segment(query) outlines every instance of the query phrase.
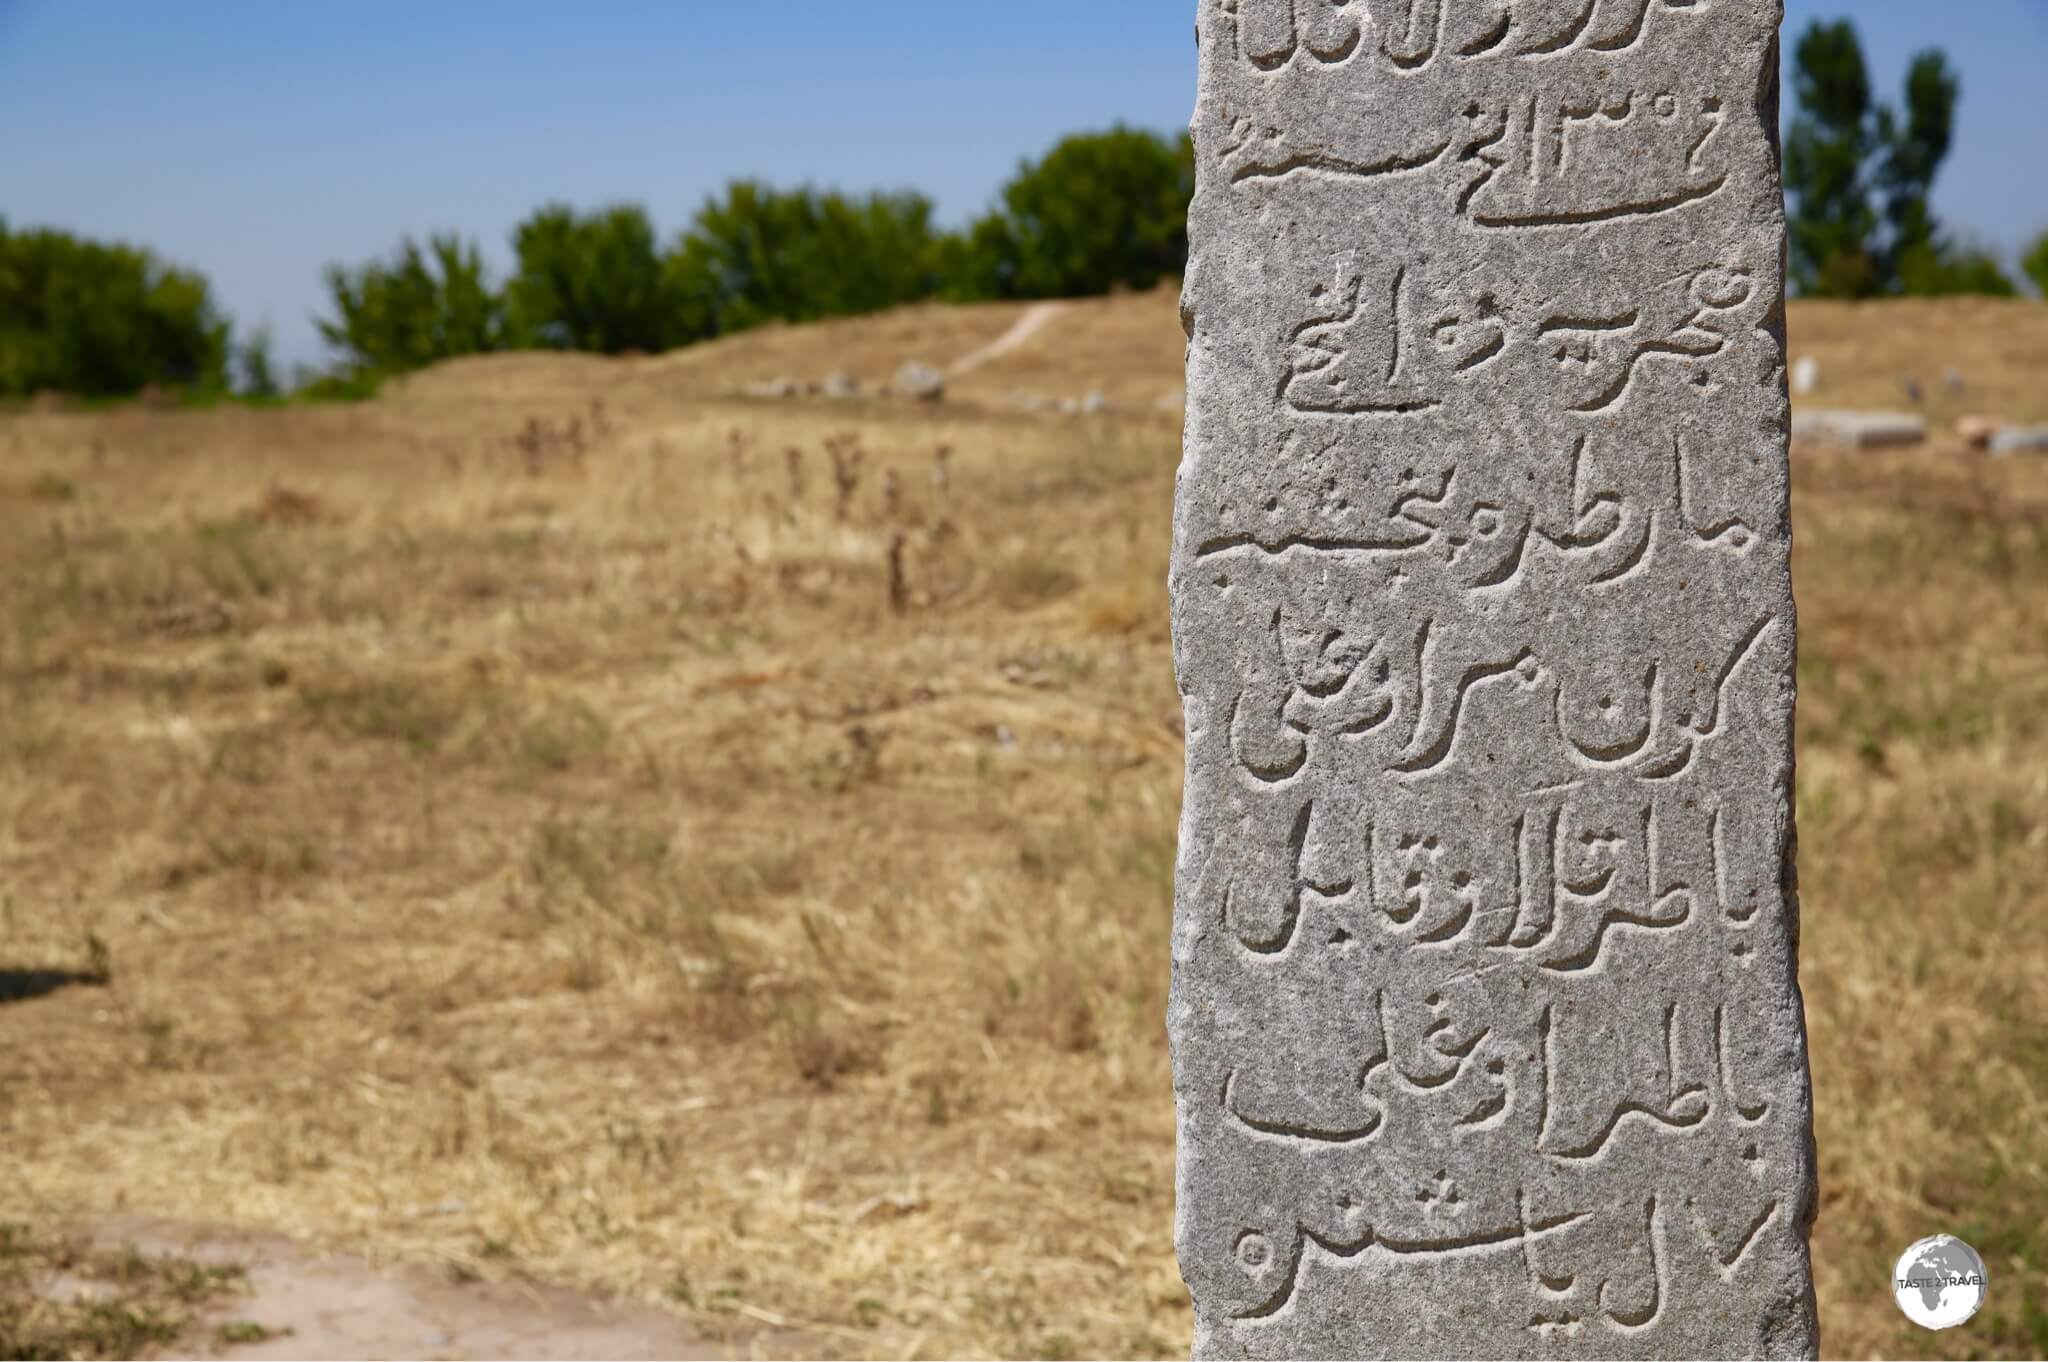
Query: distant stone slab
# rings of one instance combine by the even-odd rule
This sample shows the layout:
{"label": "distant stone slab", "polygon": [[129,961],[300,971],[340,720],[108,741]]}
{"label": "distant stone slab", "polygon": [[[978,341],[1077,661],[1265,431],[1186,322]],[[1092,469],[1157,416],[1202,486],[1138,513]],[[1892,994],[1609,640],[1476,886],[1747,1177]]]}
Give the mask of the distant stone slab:
{"label": "distant stone slab", "polygon": [[802,381],[786,377],[777,377],[748,383],[742,391],[747,396],[759,398],[778,399],[804,396],[811,391],[810,385]]}
{"label": "distant stone slab", "polygon": [[1992,433],[1987,443],[1991,453],[2001,455],[2024,452],[2048,452],[2048,425],[2029,427],[2010,426],[2001,428]]}
{"label": "distant stone slab", "polygon": [[1791,428],[1794,439],[1811,439],[1849,448],[1875,448],[1905,446],[1924,442],[1928,435],[1924,418],[1909,413],[1890,411],[1823,410],[1795,410]]}
{"label": "distant stone slab", "polygon": [[1585,0],[1572,4],[1201,0],[1196,193],[1182,311],[1188,334],[1186,437],[1176,496],[1170,594],[1187,745],[1168,1009],[1178,1121],[1176,1240],[1201,1357],[1802,1357],[1818,1348],[1806,1239],[1814,1204],[1809,1080],[1794,957],[1793,667],[1775,5],[1767,0]]}

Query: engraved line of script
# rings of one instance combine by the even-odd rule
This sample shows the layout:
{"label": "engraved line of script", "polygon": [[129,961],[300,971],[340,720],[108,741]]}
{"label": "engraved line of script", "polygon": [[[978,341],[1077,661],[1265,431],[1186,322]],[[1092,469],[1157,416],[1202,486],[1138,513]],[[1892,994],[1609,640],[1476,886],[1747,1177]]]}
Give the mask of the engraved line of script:
{"label": "engraved line of script", "polygon": [[1296,152],[1274,161],[1251,161],[1237,167],[1231,175],[1231,182],[1238,183],[1259,179],[1279,179],[1300,173],[1359,179],[1414,173],[1434,166],[1444,158],[1453,144],[1448,140],[1429,150],[1411,153],[1397,153],[1372,161],[1348,158],[1325,152]]}
{"label": "engraved line of script", "polygon": [[1285,1121],[1271,1120],[1247,1115],[1237,1106],[1233,1093],[1236,1072],[1233,1068],[1225,1077],[1221,1095],[1222,1109],[1229,1120],[1255,1136],[1292,1143],[1327,1146],[1343,1146],[1365,1142],[1378,1132],[1384,1122],[1384,1113],[1369,1113],[1364,1124],[1352,1129],[1327,1130]]}
{"label": "engraved line of script", "polygon": [[1482,226],[1499,229],[1533,229],[1585,225],[1633,218],[1657,216],[1677,210],[1714,194],[1726,185],[1728,176],[1722,175],[1705,184],[1647,200],[1590,210],[1559,210],[1546,213],[1506,214],[1472,213],[1473,221]]}
{"label": "engraved line of script", "polygon": [[1576,20],[1550,40],[1536,42],[1519,50],[1518,56],[1539,56],[1559,53],[1575,45],[1586,30],[1592,18],[1599,0],[1584,0],[1583,9]]}
{"label": "engraved line of script", "polygon": [[[1594,22],[1607,0],[1586,0],[1582,13],[1557,34],[1549,38],[1533,37],[1528,45],[1510,54],[1535,62],[1553,59],[1576,49],[1615,55],[1635,48],[1646,37],[1651,0],[1617,0],[1616,7],[1624,17],[1618,24],[1610,22],[1602,31],[1595,31]],[[1381,48],[1396,67],[1408,72],[1427,66],[1444,44],[1448,13],[1454,0],[1410,0],[1405,22],[1390,24]],[[1513,8],[1503,4],[1491,26],[1454,49],[1457,57],[1472,58],[1494,53],[1506,43],[1516,24]],[[1665,9],[1693,8],[1691,0],[1663,0]]]}
{"label": "engraved line of script", "polygon": [[1282,1313],[1293,1301],[1307,1247],[1340,1261],[1355,1259],[1374,1246],[1388,1254],[1404,1258],[1449,1259],[1478,1256],[1504,1249],[1522,1250],[1525,1244],[1556,1234],[1590,1215],[1591,1211],[1574,1211],[1536,1221],[1523,1219],[1507,1226],[1434,1240],[1389,1239],[1373,1232],[1370,1227],[1354,1242],[1325,1237],[1306,1227],[1298,1227],[1306,1242],[1304,1251],[1297,1254],[1282,1284],[1270,1299],[1234,1316],[1237,1321],[1269,1320]]}
{"label": "engraved line of script", "polygon": [[[1466,215],[1473,199],[1507,163],[1507,157],[1487,155],[1491,149],[1500,145],[1508,136],[1508,120],[1503,118],[1499,130],[1489,134],[1482,125],[1477,140],[1469,141],[1459,149],[1458,164],[1472,163],[1482,167],[1480,174],[1460,192],[1454,206],[1454,215]],[[1464,112],[1469,120],[1483,118],[1483,107],[1475,100]]]}
{"label": "engraved line of script", "polygon": [[1264,1302],[1239,1313],[1234,1318],[1239,1321],[1249,1321],[1265,1319],[1276,1315],[1292,1302],[1298,1280],[1304,1254],[1303,1249],[1298,1246],[1283,1278],[1274,1295]]}
{"label": "engraved line of script", "polygon": [[1717,1005],[1715,1030],[1716,1060],[1722,1087],[1744,1125],[1758,1125],[1768,1113],[1770,1104],[1766,1101],[1747,1105],[1737,1095],[1727,1055],[1725,1003]]}
{"label": "engraved line of script", "polygon": [[1777,616],[1766,616],[1753,626],[1740,642],[1717,679],[1704,724],[1696,721],[1690,726],[1700,738],[1712,736],[1718,729],[1723,700],[1736,672],[1757,648],[1764,636],[1776,622]]}
{"label": "engraved line of script", "polygon": [[1385,381],[1390,387],[1398,376],[1402,354],[1402,336],[1404,328],[1404,319],[1402,305],[1402,290],[1407,274],[1407,266],[1403,264],[1394,271],[1390,293],[1390,308],[1393,324],[1391,333],[1392,345]]}
{"label": "engraved line of script", "polygon": [[1641,1312],[1626,1314],[1608,1309],[1606,1300],[1607,1282],[1603,1281],[1598,1294],[1601,1308],[1616,1331],[1628,1335],[1638,1334],[1652,1327],[1659,1316],[1666,1293],[1664,1280],[1665,1262],[1660,1258],[1658,1250],[1662,1235],[1660,1210],[1656,1196],[1651,1196],[1647,1202],[1648,1235],[1647,1240],[1651,1262],[1652,1295],[1648,1306]]}
{"label": "engraved line of script", "polygon": [[[1313,800],[1304,802],[1290,831],[1287,847],[1289,874],[1289,893],[1282,922],[1274,936],[1265,940],[1251,940],[1239,934],[1238,939],[1244,949],[1258,955],[1276,955],[1285,951],[1292,942],[1300,918],[1304,888],[1301,872],[1301,862],[1305,851],[1307,832],[1312,818]],[[1234,879],[1230,889],[1226,889],[1225,901],[1227,910],[1231,889],[1235,887]]]}
{"label": "engraved line of script", "polygon": [[[1247,692],[1241,692],[1232,704],[1227,726],[1232,752],[1252,777],[1264,784],[1282,784],[1294,777],[1307,765],[1310,745],[1305,737],[1301,738],[1294,754],[1273,765],[1262,766],[1246,756],[1239,734],[1238,723]],[[1273,625],[1276,652],[1279,650],[1279,612],[1276,608]]]}
{"label": "engraved line of script", "polygon": [[1732,1283],[1739,1271],[1742,1260],[1780,1210],[1781,1201],[1774,1199],[1768,1204],[1738,1241],[1732,1250],[1724,1250],[1695,1206],[1692,1213],[1703,1246],[1718,1259],[1718,1273],[1724,1281]]}
{"label": "engraved line of script", "polygon": [[[1457,160],[1483,167],[1477,179],[1462,191],[1455,208],[1481,227],[1512,230],[1575,226],[1662,215],[1710,197],[1726,186],[1729,176],[1725,172],[1706,181],[1642,199],[1583,209],[1489,210],[1472,206],[1480,193],[1505,171],[1533,186],[1542,180],[1543,119],[1538,94],[1529,96],[1526,124],[1520,130],[1525,145],[1512,155],[1496,153],[1517,123],[1516,114],[1503,115],[1497,133],[1481,126],[1477,138],[1463,145]],[[1596,115],[1617,122],[1626,120],[1596,106],[1593,113],[1572,115],[1560,104],[1554,159],[1560,169],[1564,162],[1562,121],[1586,121]],[[1717,121],[1707,134],[1686,145],[1683,168],[1695,171],[1698,155],[1719,125]],[[1475,102],[1466,109],[1468,119],[1484,119],[1483,106]],[[1624,107],[1632,115],[1635,94]]]}
{"label": "engraved line of script", "polygon": [[[1382,913],[1397,924],[1404,924],[1412,918],[1419,909],[1404,911],[1406,901],[1396,894],[1394,901],[1399,907],[1383,907],[1378,872],[1377,835],[1375,822],[1368,820],[1365,829],[1367,872],[1367,908],[1369,913]],[[1382,1019],[1382,1031],[1384,1035],[1384,1023]]]}
{"label": "engraved line of script", "polygon": [[[1363,21],[1339,11],[1324,14],[1324,31],[1319,39],[1312,28],[1304,38],[1299,0],[1225,0],[1223,14],[1234,19],[1238,49],[1255,68],[1271,73],[1285,67],[1300,50],[1306,49],[1315,59],[1326,64],[1340,63],[1356,51],[1362,39]],[[1308,0],[1315,8],[1327,11],[1333,9],[1323,0]]]}
{"label": "engraved line of script", "polygon": [[[1534,662],[1534,650],[1525,648],[1514,659],[1499,663],[1473,663],[1459,680],[1440,732],[1428,745],[1412,757],[1398,762],[1389,768],[1390,772],[1403,775],[1417,775],[1443,765],[1450,759],[1466,700],[1471,690],[1480,685],[1508,675],[1526,679],[1525,665]],[[1426,686],[1426,646],[1419,676]],[[1418,736],[1423,727],[1423,715],[1418,713]]]}
{"label": "engraved line of script", "polygon": [[1634,0],[1633,18],[1610,37],[1592,39],[1586,45],[1589,50],[1611,53],[1624,51],[1634,46],[1643,36],[1647,27],[1647,21],[1651,0]]}
{"label": "engraved line of script", "polygon": [[[1320,392],[1313,383],[1294,396],[1296,385],[1337,368],[1347,357],[1347,343],[1331,339],[1354,326],[1366,305],[1363,275],[1344,288],[1336,312],[1308,317],[1288,331],[1289,357],[1278,377],[1274,400],[1302,413],[1348,417],[1367,415],[1412,414],[1442,406],[1442,398],[1403,396],[1350,398],[1342,392],[1348,380],[1340,373]],[[1403,310],[1402,293],[1408,271],[1405,265],[1394,270],[1390,305],[1392,356],[1382,385],[1390,390],[1400,366],[1402,351]]]}
{"label": "engraved line of script", "polygon": [[[1623,908],[1610,909],[1603,913],[1590,944],[1575,956],[1544,962],[1542,968],[1559,973],[1585,972],[1598,965],[1611,928],[1632,927],[1644,930],[1669,930],[1684,926],[1691,918],[1695,901],[1691,887],[1683,882],[1675,882],[1664,890],[1657,890],[1659,858],[1658,823],[1654,801],[1641,814],[1646,850],[1646,894],[1651,900],[1645,912],[1636,913]],[[1683,901],[1675,916],[1658,916],[1659,911],[1673,901]],[[1602,889],[1594,892],[1603,892],[1606,876],[1602,875]]]}
{"label": "engraved line of script", "polygon": [[1388,1253],[1404,1256],[1450,1257],[1514,1245],[1518,1247],[1529,1239],[1554,1232],[1585,1217],[1590,1212],[1572,1212],[1546,1221],[1520,1223],[1494,1230],[1435,1240],[1402,1240],[1375,1233],[1373,1243]]}
{"label": "engraved line of script", "polygon": [[[1491,1032],[1491,1028],[1482,1028],[1465,1041],[1447,1048],[1438,1047],[1438,1052],[1455,1060],[1449,1068],[1437,1074],[1428,1074],[1418,1078],[1396,1064],[1392,1066],[1393,1072],[1412,1089],[1418,1093],[1431,1091],[1445,1086],[1460,1078],[1477,1052],[1477,1047]],[[1431,1032],[1447,1024],[1441,1022],[1431,1028]],[[1384,1009],[1382,1005],[1381,1022],[1384,1034]]]}
{"label": "engraved line of script", "polygon": [[1435,54],[1441,40],[1446,0],[1410,0],[1407,23],[1398,44],[1391,27],[1382,46],[1387,56],[1397,67],[1407,70],[1425,65]]}
{"label": "engraved line of script", "polygon": [[1777,617],[1766,617],[1749,631],[1717,678],[1704,722],[1697,718],[1680,724],[1685,735],[1680,746],[1663,764],[1637,773],[1637,778],[1647,783],[1665,782],[1682,776],[1691,768],[1701,746],[1717,732],[1724,698],[1737,670],[1758,645],[1765,632],[1775,623]]}
{"label": "engraved line of script", "polygon": [[[1524,1266],[1529,1275],[1535,1279],[1542,1291],[1554,1297],[1562,1297],[1568,1295],[1576,1281],[1576,1274],[1568,1273],[1558,1277],[1552,1277],[1537,1267],[1533,1255],[1528,1252],[1529,1241],[1524,1241]],[[1524,1184],[1516,1189],[1520,1217],[1525,1224],[1531,1221],[1527,1188]]]}
{"label": "engraved line of script", "polygon": [[1745,924],[1756,914],[1759,905],[1754,901],[1738,905],[1730,901],[1726,875],[1727,860],[1724,842],[1722,808],[1717,805],[1710,814],[1710,850],[1717,900],[1730,920],[1738,924]]}
{"label": "engraved line of script", "polygon": [[[1549,1157],[1563,1161],[1583,1161],[1597,1158],[1630,1117],[1639,1117],[1672,1130],[1685,1130],[1699,1125],[1712,1110],[1707,1088],[1700,1083],[1678,1088],[1675,1070],[1671,1073],[1668,1086],[1674,1088],[1662,1109],[1630,1099],[1617,1104],[1615,1111],[1601,1131],[1588,1143],[1569,1151],[1542,1151],[1540,1135],[1537,1149]],[[1670,1062],[1675,1063],[1675,1043],[1672,1035],[1676,1004],[1667,1009],[1665,1017],[1666,1047]],[[1543,1054],[1546,1065],[1551,1063],[1546,1028]]]}
{"label": "engraved line of script", "polygon": [[1458,56],[1473,57],[1487,54],[1504,43],[1512,29],[1513,21],[1512,10],[1504,7],[1494,26],[1478,35],[1456,51]]}
{"label": "engraved line of script", "polygon": [[1611,585],[1627,580],[1649,563],[1654,544],[1658,518],[1657,511],[1653,508],[1645,518],[1643,532],[1634,545],[1629,548],[1612,568],[1589,579],[1589,586]]}
{"label": "engraved line of script", "polygon": [[1475,908],[1474,902],[1468,898],[1461,901],[1459,909],[1436,927],[1417,935],[1414,939],[1418,945],[1439,945],[1451,943],[1461,936],[1471,921]]}
{"label": "engraved line of script", "polygon": [[[1550,862],[1545,885],[1540,888],[1528,887],[1526,813],[1518,815],[1515,826],[1515,908],[1509,934],[1490,944],[1498,948],[1512,947],[1518,950],[1534,950],[1548,945],[1560,928],[1563,917],[1556,911],[1555,870],[1555,845],[1562,817],[1562,804],[1550,808],[1547,829],[1544,835],[1546,851]],[[1540,906],[1542,917],[1525,924],[1522,918],[1530,909],[1527,899]]]}
{"label": "engraved line of script", "polygon": [[1566,726],[1562,702],[1565,682],[1560,678],[1555,694],[1554,716],[1559,732],[1564,735],[1578,756],[1574,760],[1579,765],[1599,769],[1623,766],[1633,760],[1647,748],[1662,723],[1663,698],[1659,683],[1660,664],[1653,661],[1648,667],[1643,684],[1648,701],[1646,717],[1639,733],[1630,738],[1603,745],[1582,743]]}
{"label": "engraved line of script", "polygon": [[1533,517],[1522,521],[1516,533],[1513,546],[1496,567],[1467,586],[1467,591],[1506,591],[1514,586],[1521,574],[1533,525]]}
{"label": "engraved line of script", "polygon": [[1512,1087],[1504,1083],[1501,1092],[1483,1100],[1455,1123],[1461,1133],[1472,1133],[1494,1130],[1505,1124],[1512,1102]]}
{"label": "engraved line of script", "polygon": [[1746,552],[1755,539],[1754,532],[1748,524],[1737,516],[1704,526],[1699,523],[1691,509],[1682,432],[1674,432],[1672,437],[1675,481],[1681,520],[1702,546],[1720,548],[1739,556]]}

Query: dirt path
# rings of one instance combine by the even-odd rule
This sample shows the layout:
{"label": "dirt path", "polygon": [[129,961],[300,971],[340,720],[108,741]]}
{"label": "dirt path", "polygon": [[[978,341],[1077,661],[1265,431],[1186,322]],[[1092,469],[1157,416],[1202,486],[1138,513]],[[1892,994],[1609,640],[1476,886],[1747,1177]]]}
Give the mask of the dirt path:
{"label": "dirt path", "polygon": [[1035,335],[1064,310],[1065,304],[1058,302],[1040,302],[1030,306],[1008,330],[994,340],[955,361],[948,369],[949,376],[957,376],[971,371],[1016,349]]}
{"label": "dirt path", "polygon": [[[590,1297],[566,1289],[525,1282],[467,1282],[421,1269],[381,1269],[355,1256],[319,1252],[279,1236],[143,1218],[117,1217],[84,1227],[81,1236],[102,1247],[174,1254],[205,1264],[234,1263],[246,1269],[249,1290],[208,1313],[172,1351],[178,1355],[241,1359],[400,1358],[435,1359],[716,1359],[826,1355],[832,1348],[794,1330],[764,1330],[735,1345],[714,1343],[692,1335],[676,1317],[642,1306]],[[230,1321],[249,1321],[270,1333],[261,1341],[225,1344],[217,1330]]]}

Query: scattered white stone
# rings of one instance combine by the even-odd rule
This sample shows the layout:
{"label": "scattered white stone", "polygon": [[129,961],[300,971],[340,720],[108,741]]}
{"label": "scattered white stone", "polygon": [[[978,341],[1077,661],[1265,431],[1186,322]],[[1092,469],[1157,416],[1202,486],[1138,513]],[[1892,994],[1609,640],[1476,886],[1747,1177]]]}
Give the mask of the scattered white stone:
{"label": "scattered white stone", "polygon": [[945,375],[933,366],[916,361],[910,361],[901,366],[895,375],[892,386],[898,396],[921,401],[938,401],[945,395]]}
{"label": "scattered white stone", "polygon": [[1793,365],[1791,375],[1792,390],[1795,394],[1802,395],[1811,394],[1818,384],[1820,372],[1818,361],[1814,356],[1801,356]]}
{"label": "scattered white stone", "polygon": [[803,396],[809,389],[809,385],[799,380],[786,377],[777,377],[747,384],[743,390],[748,397],[779,399]]}
{"label": "scattered white stone", "polygon": [[1109,404],[1104,394],[1098,390],[1091,390],[1082,397],[1080,404],[1080,411],[1085,414],[1097,414],[1107,410]]}
{"label": "scattered white stone", "polygon": [[825,397],[838,399],[851,398],[859,395],[860,387],[858,380],[846,373],[836,371],[824,377],[819,389]]}
{"label": "scattered white stone", "polygon": [[1988,443],[1990,452],[1996,455],[2005,455],[2023,452],[2048,452],[2048,425],[2028,427],[2009,426],[2001,428],[1991,435]]}
{"label": "scattered white stone", "polygon": [[1810,410],[1794,411],[1791,433],[1795,439],[1811,439],[1843,447],[1860,449],[1903,446],[1921,443],[1926,439],[1926,424],[1923,418],[1904,411]]}

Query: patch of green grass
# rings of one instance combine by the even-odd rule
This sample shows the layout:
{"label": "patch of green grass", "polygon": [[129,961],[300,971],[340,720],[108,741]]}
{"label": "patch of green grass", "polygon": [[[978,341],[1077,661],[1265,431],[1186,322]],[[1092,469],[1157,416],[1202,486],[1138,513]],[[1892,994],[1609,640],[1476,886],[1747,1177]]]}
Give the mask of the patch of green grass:
{"label": "patch of green grass", "polygon": [[278,1336],[279,1332],[254,1321],[244,1320],[231,1320],[216,1328],[214,1337],[217,1346],[223,1347],[236,1345],[261,1343]]}
{"label": "patch of green grass", "polygon": [[[112,1252],[90,1250],[71,1241],[40,1236],[27,1223],[0,1223],[0,1357],[23,1359],[89,1359],[133,1357],[174,1345],[205,1309],[244,1289],[246,1273],[240,1265],[202,1263],[173,1255],[147,1255],[134,1248]],[[79,1284],[67,1292],[62,1283]]]}
{"label": "patch of green grass", "polygon": [[47,471],[38,474],[30,483],[29,492],[32,499],[49,502],[68,502],[76,499],[77,487],[72,481]]}

